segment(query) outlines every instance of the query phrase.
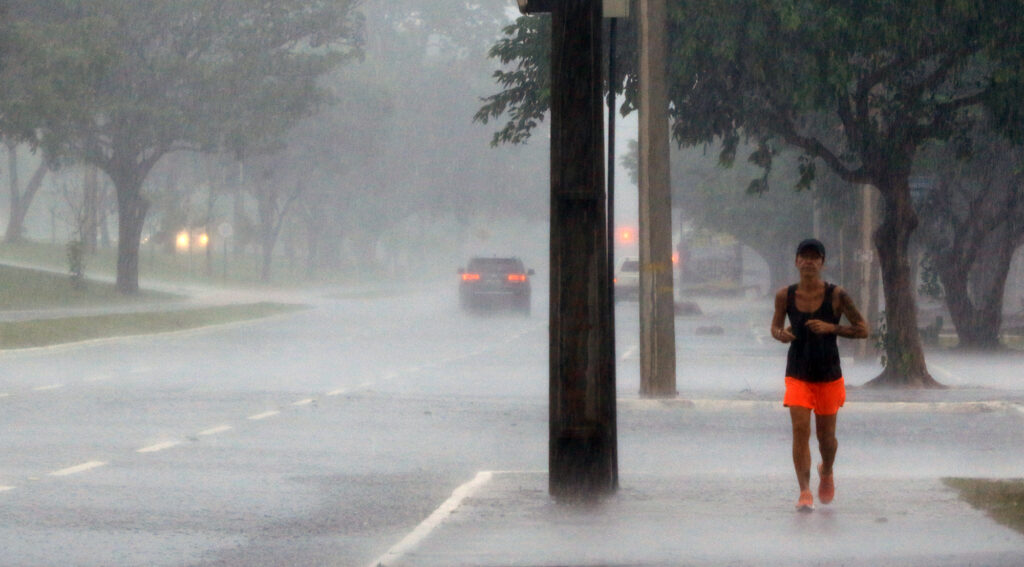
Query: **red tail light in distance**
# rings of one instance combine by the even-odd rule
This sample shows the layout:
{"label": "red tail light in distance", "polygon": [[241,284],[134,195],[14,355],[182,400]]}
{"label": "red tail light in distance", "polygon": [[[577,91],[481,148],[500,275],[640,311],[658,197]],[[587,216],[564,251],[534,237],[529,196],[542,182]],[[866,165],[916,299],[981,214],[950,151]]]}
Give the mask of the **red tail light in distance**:
{"label": "red tail light in distance", "polygon": [[508,274],[507,278],[509,282],[527,282],[527,274]]}
{"label": "red tail light in distance", "polygon": [[475,273],[463,273],[461,276],[463,281],[477,281],[480,279],[480,275]]}

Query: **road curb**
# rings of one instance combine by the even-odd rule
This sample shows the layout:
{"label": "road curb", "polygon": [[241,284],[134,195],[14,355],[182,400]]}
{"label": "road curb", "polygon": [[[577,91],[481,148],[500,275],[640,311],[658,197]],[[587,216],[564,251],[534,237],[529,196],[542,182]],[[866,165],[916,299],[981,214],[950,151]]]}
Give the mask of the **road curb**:
{"label": "road curb", "polygon": [[[911,402],[857,401],[847,402],[842,411],[871,413],[878,412],[964,413],[1014,412],[1024,416],[1024,405],[1007,401],[992,400],[988,401],[944,402]],[[780,401],[756,400],[690,399],[682,398],[656,399],[618,398],[618,405],[622,408],[643,410],[668,408],[669,409],[689,409],[711,411],[753,410],[753,409],[786,411]]]}

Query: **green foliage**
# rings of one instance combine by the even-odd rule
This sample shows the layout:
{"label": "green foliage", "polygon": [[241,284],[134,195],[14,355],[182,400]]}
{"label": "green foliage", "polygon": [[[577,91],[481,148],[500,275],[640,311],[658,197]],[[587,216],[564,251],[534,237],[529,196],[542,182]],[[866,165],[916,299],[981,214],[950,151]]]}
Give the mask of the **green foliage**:
{"label": "green foliage", "polygon": [[26,5],[15,24],[24,33],[23,52],[11,60],[25,103],[17,132],[32,132],[49,156],[81,160],[103,170],[116,185],[120,229],[118,287],[123,293],[136,293],[139,238],[149,203],[142,193],[143,182],[158,161],[175,150],[213,151],[225,149],[240,157],[280,146],[287,131],[298,121],[312,114],[326,98],[317,80],[340,63],[361,55],[363,18],[355,9],[355,0],[281,0],[255,3],[248,0],[184,0],[174,1],[70,0],[56,3],[57,11],[37,11]]}
{"label": "green foliage", "polygon": [[[966,109],[983,104],[995,113],[1004,133],[1019,136],[1024,130],[1024,114],[1018,104],[1024,94],[1024,20],[1013,16],[1024,10],[1021,0],[977,2],[897,2],[878,0],[839,4],[822,0],[714,0],[699,2],[669,1],[669,87],[674,139],[684,147],[724,139],[723,161],[731,161],[730,151],[741,134],[764,140],[774,139],[797,147],[852,182],[872,182],[876,165],[870,162],[885,156],[901,168],[909,168],[905,153],[928,139],[947,139],[963,131]],[[513,118],[495,137],[495,143],[524,141],[547,107],[546,86],[548,35],[540,27],[541,17],[529,17],[509,27],[490,55],[505,64],[516,63],[515,70],[495,73],[503,91],[488,98],[480,113],[492,119],[506,112]],[[626,71],[627,101],[635,100],[636,71],[633,62]],[[815,175],[810,162],[801,168],[801,186],[806,187]]]}
{"label": "green foliage", "polygon": [[[105,305],[131,305],[143,302],[171,302],[182,298],[176,296],[148,291],[130,298],[119,296],[111,284],[90,279],[85,289],[74,289],[69,283],[68,276],[59,272],[57,261],[53,271],[43,271],[0,265],[0,310],[14,310],[43,309]],[[33,261],[33,258],[25,257],[23,261]]]}
{"label": "green foliage", "polygon": [[[550,106],[550,79],[551,17],[548,13],[519,17],[514,23],[503,28],[503,37],[490,48],[488,56],[499,61],[504,68],[493,72],[493,78],[503,88],[499,93],[482,98],[484,104],[474,116],[474,121],[485,124],[506,114],[510,119],[494,135],[491,146],[526,143],[535,127],[542,121]],[[610,83],[615,92],[626,94],[619,110],[624,116],[636,108],[636,80],[635,67],[637,35],[635,27],[630,20],[621,20],[617,28],[617,40],[614,52],[616,76],[611,78]],[[609,46],[604,45],[607,57]],[[609,90],[607,77],[605,91]]]}
{"label": "green foliage", "polygon": [[221,306],[197,309],[141,312],[23,321],[0,322],[0,349],[28,348],[68,343],[100,338],[180,331],[200,327],[254,319],[303,309],[303,306],[262,302],[258,303]]}
{"label": "green foliage", "polygon": [[958,492],[960,498],[976,509],[984,511],[992,518],[998,522],[1024,535],[1024,479],[981,479],[959,478],[944,478],[943,482]]}
{"label": "green foliage", "polygon": [[474,121],[487,124],[490,119],[499,117],[507,112],[510,118],[503,128],[494,134],[492,146],[508,143],[516,144],[525,143],[550,106],[550,79],[551,19],[549,15],[521,16],[515,23],[504,28],[505,37],[491,48],[488,56],[499,60],[503,66],[519,61],[511,70],[496,70],[493,75],[497,83],[504,89],[500,92],[484,98],[485,104],[474,116]]}
{"label": "green foliage", "polygon": [[[798,188],[809,188],[817,172],[812,162],[818,161],[849,184],[872,184],[886,197],[879,254],[889,256],[883,266],[906,266],[908,259],[900,241],[910,236],[918,222],[909,208],[909,176],[917,150],[928,141],[954,139],[970,129],[973,114],[985,108],[996,117],[998,131],[1012,139],[1024,139],[1024,50],[1024,0],[901,2],[886,0],[835,2],[827,0],[670,0],[668,4],[668,94],[673,139],[681,146],[696,146],[724,140],[722,162],[733,163],[739,137],[795,147],[808,157],[799,167]],[[927,376],[914,344],[893,344],[891,352],[903,352],[896,372],[886,372],[886,379],[901,380],[912,372]],[[908,288],[891,269],[882,271],[888,291],[905,298],[895,321],[914,321]],[[636,70],[634,66],[627,81],[627,100],[635,100]],[[760,194],[768,188],[764,177],[748,184],[749,192]],[[900,328],[892,337],[914,342],[913,333]],[[760,153],[754,161],[770,167],[769,154]],[[522,50],[520,57],[537,59],[534,54]]]}

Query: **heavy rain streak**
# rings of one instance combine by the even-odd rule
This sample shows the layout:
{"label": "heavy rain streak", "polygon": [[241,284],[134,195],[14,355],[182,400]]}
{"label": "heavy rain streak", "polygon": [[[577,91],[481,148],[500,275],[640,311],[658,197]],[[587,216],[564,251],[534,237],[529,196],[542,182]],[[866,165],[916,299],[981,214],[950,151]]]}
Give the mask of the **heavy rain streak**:
{"label": "heavy rain streak", "polygon": [[1024,0],[966,2],[589,0],[0,0],[0,374],[0,566],[119,566],[578,567],[728,565],[1024,565],[1024,112]]}

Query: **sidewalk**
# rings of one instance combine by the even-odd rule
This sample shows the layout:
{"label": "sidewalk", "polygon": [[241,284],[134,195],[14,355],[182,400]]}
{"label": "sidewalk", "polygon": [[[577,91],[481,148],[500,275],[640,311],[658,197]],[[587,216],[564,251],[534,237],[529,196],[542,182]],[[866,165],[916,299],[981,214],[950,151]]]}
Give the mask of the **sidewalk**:
{"label": "sidewalk", "polygon": [[846,479],[836,502],[808,514],[794,513],[789,502],[780,500],[776,487],[790,478],[690,478],[683,476],[622,476],[619,493],[596,506],[579,508],[555,504],[547,495],[545,473],[498,473],[493,473],[414,549],[384,565],[399,567],[625,566],[740,565],[955,566],[1018,566],[1024,564],[1024,537],[997,524],[963,503],[939,481],[888,481],[882,495],[876,479]]}
{"label": "sidewalk", "polygon": [[714,400],[670,403],[620,400],[620,489],[616,494],[589,508],[557,504],[549,497],[545,471],[482,472],[454,492],[453,497],[371,565],[398,567],[630,567],[806,565],[949,567],[973,566],[1016,567],[1024,564],[1024,536],[999,524],[959,499],[940,479],[945,476],[1018,477],[1024,475],[1024,457],[1019,449],[1024,417],[1015,403],[997,400],[986,403],[966,402],[945,405],[868,402],[850,404],[843,413],[836,501],[809,514],[795,512],[796,488],[789,459],[786,415],[778,403]]}

